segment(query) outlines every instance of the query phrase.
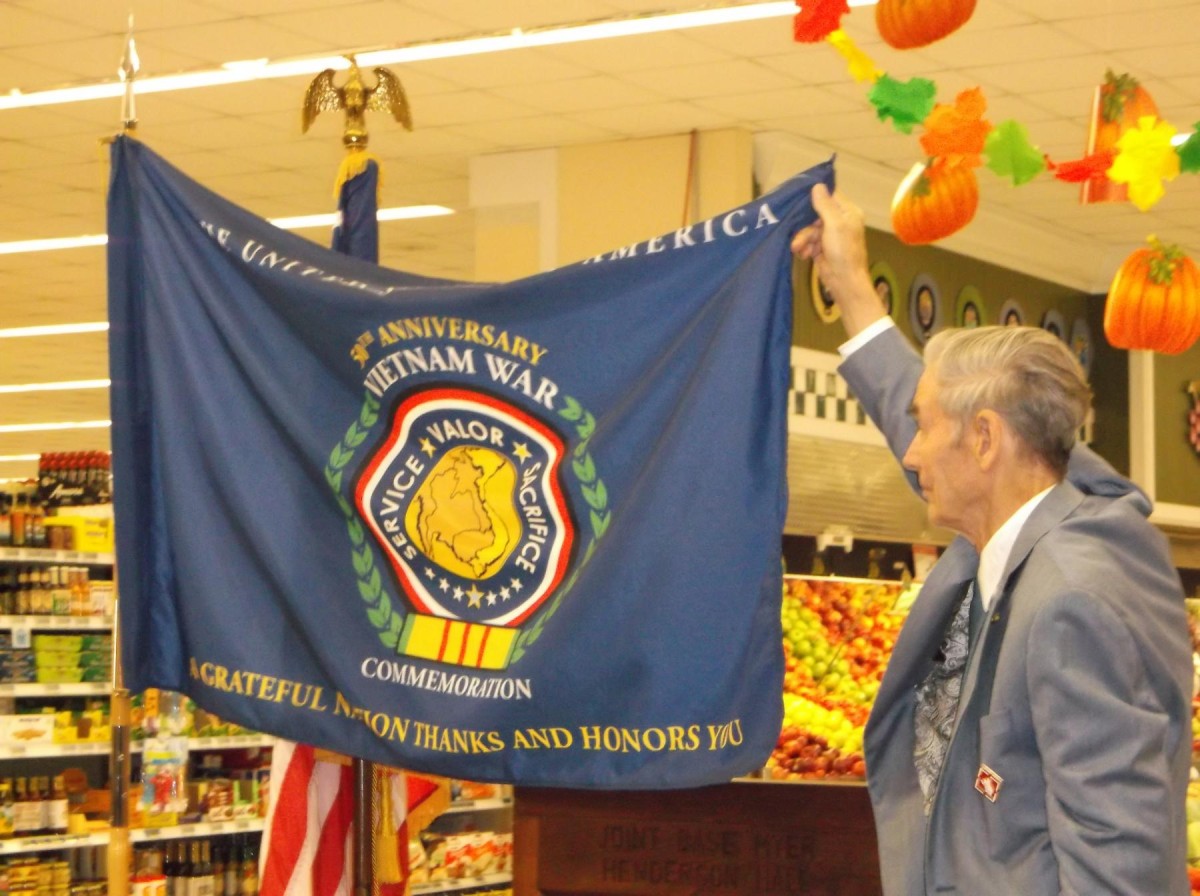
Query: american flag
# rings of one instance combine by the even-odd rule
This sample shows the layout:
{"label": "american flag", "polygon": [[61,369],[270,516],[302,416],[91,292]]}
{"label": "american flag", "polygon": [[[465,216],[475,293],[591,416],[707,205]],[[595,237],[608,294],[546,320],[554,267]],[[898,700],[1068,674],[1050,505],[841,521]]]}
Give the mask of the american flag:
{"label": "american flag", "polygon": [[[273,748],[268,811],[260,854],[260,896],[348,896],[354,890],[353,862],[354,773],[349,758],[280,739]],[[376,765],[374,803],[373,841],[376,893],[380,896],[398,896],[409,891],[408,842],[449,804],[449,784],[445,779],[409,773]]]}
{"label": "american flag", "polygon": [[353,888],[352,826],[354,814],[353,769],[348,761],[338,761],[331,756],[319,758],[315,747],[278,739],[273,746],[268,811],[260,852],[260,896],[349,896]]}

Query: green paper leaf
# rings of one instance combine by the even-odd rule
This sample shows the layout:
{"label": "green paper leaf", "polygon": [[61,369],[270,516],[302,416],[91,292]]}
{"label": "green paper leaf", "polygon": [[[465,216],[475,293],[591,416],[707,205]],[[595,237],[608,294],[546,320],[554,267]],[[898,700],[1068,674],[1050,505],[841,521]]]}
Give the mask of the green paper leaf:
{"label": "green paper leaf", "polygon": [[996,126],[987,136],[984,146],[984,154],[987,158],[987,167],[997,175],[1010,177],[1017,186],[1030,181],[1046,168],[1045,156],[1032,145],[1025,127],[1018,122],[1010,119]]}
{"label": "green paper leaf", "polygon": [[873,85],[868,96],[880,120],[892,119],[894,127],[902,133],[910,134],[915,126],[923,122],[934,108],[937,87],[932,81],[922,78],[913,78],[903,82],[896,80],[884,73]]}
{"label": "green paper leaf", "polygon": [[1193,131],[1186,141],[1177,148],[1181,172],[1188,173],[1200,172],[1200,121],[1193,125]]}

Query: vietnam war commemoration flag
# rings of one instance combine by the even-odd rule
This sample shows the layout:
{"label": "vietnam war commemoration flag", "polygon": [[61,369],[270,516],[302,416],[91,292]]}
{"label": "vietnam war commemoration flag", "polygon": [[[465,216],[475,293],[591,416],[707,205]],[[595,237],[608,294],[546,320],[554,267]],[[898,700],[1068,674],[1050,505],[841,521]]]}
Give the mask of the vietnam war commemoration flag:
{"label": "vietnam war commemoration flag", "polygon": [[205,709],[257,730],[406,769],[468,779],[583,788],[676,788],[724,782],[764,764],[781,724],[780,544],[785,510],[786,397],[791,331],[791,235],[812,220],[811,185],[834,179],[824,162],[752,202],[702,222],[533,277],[502,284],[457,283],[388,270],[291,235],[202,188],[133,139],[114,142],[108,228],[114,475],[123,667],[131,691],[153,686],[185,692]]}

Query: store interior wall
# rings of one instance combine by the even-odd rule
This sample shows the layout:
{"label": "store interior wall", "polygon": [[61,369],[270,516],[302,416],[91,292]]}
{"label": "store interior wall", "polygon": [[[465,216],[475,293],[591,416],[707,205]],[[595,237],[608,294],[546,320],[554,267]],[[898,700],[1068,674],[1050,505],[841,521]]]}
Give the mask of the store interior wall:
{"label": "store interior wall", "polygon": [[1189,413],[1193,400],[1187,391],[1188,384],[1200,380],[1200,342],[1180,355],[1156,355],[1154,367],[1155,419],[1156,494],[1157,500],[1192,506],[1200,506],[1200,455],[1189,442]]}

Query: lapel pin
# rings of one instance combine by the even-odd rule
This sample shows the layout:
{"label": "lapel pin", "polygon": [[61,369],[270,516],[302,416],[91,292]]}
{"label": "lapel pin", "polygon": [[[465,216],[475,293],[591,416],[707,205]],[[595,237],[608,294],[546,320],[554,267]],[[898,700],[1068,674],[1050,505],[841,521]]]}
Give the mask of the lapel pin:
{"label": "lapel pin", "polygon": [[995,802],[1003,782],[1002,778],[986,764],[981,764],[975,781],[975,789],[985,796],[990,802]]}

